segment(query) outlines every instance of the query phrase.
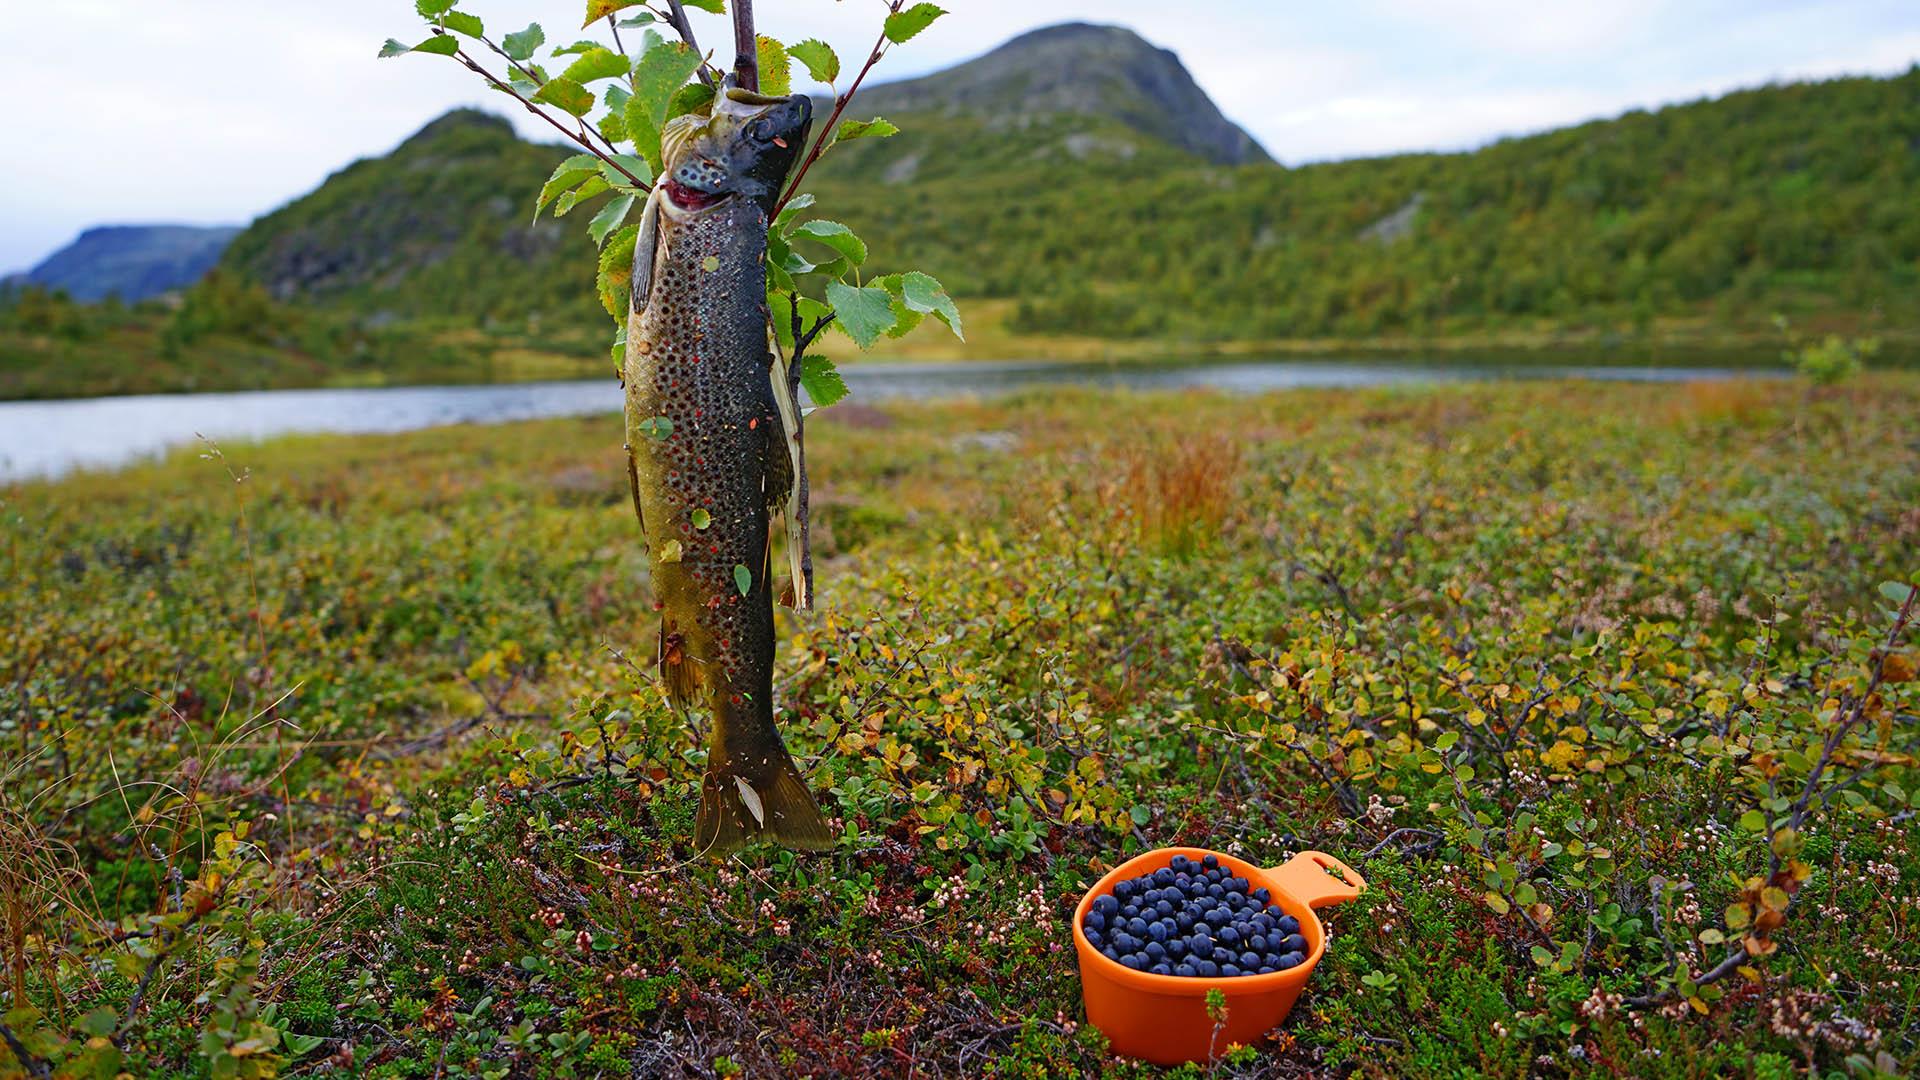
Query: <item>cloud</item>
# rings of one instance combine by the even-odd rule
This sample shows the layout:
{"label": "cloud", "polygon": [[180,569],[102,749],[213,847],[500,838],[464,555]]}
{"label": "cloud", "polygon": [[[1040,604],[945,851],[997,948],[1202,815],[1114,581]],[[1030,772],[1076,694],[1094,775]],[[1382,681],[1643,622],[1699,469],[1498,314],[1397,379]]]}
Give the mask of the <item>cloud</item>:
{"label": "cloud", "polygon": [[[922,74],[979,53],[1024,30],[1071,19],[1124,24],[1177,53],[1225,112],[1288,162],[1421,149],[1448,149],[1780,78],[1901,70],[1920,57],[1920,6],[1883,0],[1697,0],[1682,6],[1639,0],[1557,5],[1511,0],[1350,0],[1334,5],[1281,4],[1266,0],[1214,0],[1171,6],[1156,0],[951,0],[951,12],[926,35],[892,51],[878,73],[888,79]],[[373,58],[381,40],[422,33],[408,0],[340,0],[297,6],[248,0],[176,0],[161,17],[135,18],[116,0],[9,4],[3,17],[13,84],[38,88],[34,107],[13,112],[0,151],[0,268],[29,265],[91,224],[135,221],[242,222],[312,188],[357,157],[383,153],[447,108],[476,104],[510,117],[525,134],[547,140],[553,133],[450,61],[435,57]],[[837,48],[850,75],[875,40],[875,5],[828,0],[760,4],[761,29],[785,40],[821,36]],[[553,42],[577,38],[581,0],[466,0],[495,35],[541,21]],[[718,49],[728,40],[724,21],[695,13],[702,44]]]}

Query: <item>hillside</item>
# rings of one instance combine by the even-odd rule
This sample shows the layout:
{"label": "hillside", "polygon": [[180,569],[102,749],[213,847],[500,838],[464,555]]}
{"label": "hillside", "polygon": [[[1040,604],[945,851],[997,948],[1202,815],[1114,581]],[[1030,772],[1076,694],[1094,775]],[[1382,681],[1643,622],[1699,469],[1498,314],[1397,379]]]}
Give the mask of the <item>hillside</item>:
{"label": "hillside", "polygon": [[[964,299],[998,298],[1013,329],[1030,334],[1204,341],[1497,335],[1657,335],[1674,326],[1709,334],[1763,334],[1776,309],[1815,324],[1910,329],[1920,300],[1920,73],[1773,86],[1498,143],[1470,153],[1406,155],[1287,168],[1265,163],[1217,165],[1173,144],[1137,109],[1079,112],[1033,70],[1072,70],[1074,55],[1095,67],[1130,33],[1064,26],[1034,33],[943,74],[878,88],[852,112],[889,115],[904,133],[836,148],[810,178],[823,211],[856,227],[888,264],[925,267]],[[441,118],[388,156],[354,163],[311,194],[256,222],[229,248],[225,265],[289,298],[396,315],[588,327],[603,318],[590,295],[590,245],[574,222],[529,224],[531,198],[560,149],[523,143],[498,119],[464,111]],[[1043,54],[1056,58],[1044,66],[1013,62]],[[1102,101],[1151,99],[1096,91]]]}
{"label": "hillside", "polygon": [[191,285],[216,264],[229,241],[242,231],[234,226],[201,227],[180,225],[117,225],[91,228],[15,280],[19,283],[61,290],[80,301],[97,301],[113,294],[130,303]]}
{"label": "hillside", "polygon": [[995,131],[1019,132],[1036,117],[1102,117],[1218,164],[1270,163],[1267,152],[1246,132],[1225,118],[1172,51],[1156,47],[1124,27],[1068,23],[1027,32],[978,58],[926,77],[878,85],[858,98],[860,112],[980,117]]}

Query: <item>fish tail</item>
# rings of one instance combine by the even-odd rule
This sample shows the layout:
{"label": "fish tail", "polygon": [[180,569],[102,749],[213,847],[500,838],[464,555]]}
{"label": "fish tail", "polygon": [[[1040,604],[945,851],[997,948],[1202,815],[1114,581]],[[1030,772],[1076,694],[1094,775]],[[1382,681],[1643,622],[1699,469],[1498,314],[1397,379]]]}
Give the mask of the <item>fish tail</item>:
{"label": "fish tail", "polygon": [[833,847],[834,838],[804,777],[769,723],[766,731],[771,738],[752,750],[744,762],[726,751],[730,723],[738,720],[721,710],[716,716],[708,769],[703,779],[695,830],[695,847],[704,854],[722,857],[757,839],[772,839],[787,847],[805,850],[823,850]]}

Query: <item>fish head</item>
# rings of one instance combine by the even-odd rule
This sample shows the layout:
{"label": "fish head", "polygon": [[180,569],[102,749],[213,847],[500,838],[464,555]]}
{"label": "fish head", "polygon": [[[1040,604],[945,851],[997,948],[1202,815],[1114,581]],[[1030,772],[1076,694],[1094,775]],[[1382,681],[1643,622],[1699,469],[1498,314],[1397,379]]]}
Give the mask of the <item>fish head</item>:
{"label": "fish head", "polygon": [[730,86],[724,89],[707,114],[676,117],[663,135],[663,190],[674,210],[697,213],[733,197],[758,202],[763,212],[770,215],[787,177],[804,148],[812,117],[812,103],[806,95],[771,97]]}

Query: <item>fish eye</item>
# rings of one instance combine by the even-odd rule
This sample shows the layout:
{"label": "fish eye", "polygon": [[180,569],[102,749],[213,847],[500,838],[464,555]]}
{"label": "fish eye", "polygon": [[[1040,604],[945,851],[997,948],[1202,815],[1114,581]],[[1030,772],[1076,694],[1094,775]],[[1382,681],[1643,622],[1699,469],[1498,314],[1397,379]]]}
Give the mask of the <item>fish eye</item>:
{"label": "fish eye", "polygon": [[771,121],[765,117],[760,117],[753,121],[747,128],[747,136],[757,142],[764,142],[771,141],[774,133]]}

